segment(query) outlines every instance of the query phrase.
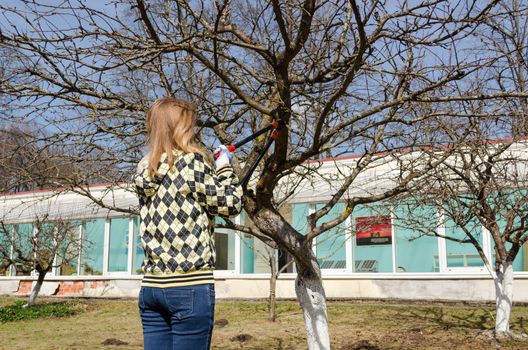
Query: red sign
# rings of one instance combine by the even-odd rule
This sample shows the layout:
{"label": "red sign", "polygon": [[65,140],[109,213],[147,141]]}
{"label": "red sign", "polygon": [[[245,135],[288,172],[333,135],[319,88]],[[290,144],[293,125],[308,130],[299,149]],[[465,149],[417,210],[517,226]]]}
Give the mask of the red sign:
{"label": "red sign", "polygon": [[355,222],[356,226],[356,246],[371,245],[383,245],[392,243],[392,239],[391,220],[390,216],[370,216],[366,217],[356,217]]}

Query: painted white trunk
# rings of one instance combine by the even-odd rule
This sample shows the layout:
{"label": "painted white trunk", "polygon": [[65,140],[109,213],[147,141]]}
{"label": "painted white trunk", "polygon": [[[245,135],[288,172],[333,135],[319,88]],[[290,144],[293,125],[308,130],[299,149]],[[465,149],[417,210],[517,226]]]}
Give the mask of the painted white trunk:
{"label": "painted white trunk", "polygon": [[29,297],[29,300],[25,307],[30,307],[35,305],[35,302],[38,295],[41,289],[46,273],[47,272],[40,272],[36,283],[35,284]]}
{"label": "painted white trunk", "polygon": [[307,279],[298,275],[296,281],[295,290],[296,288],[296,294],[302,308],[304,317],[308,346],[309,350],[330,350],[330,343],[327,314],[326,298],[321,279]]}
{"label": "painted white trunk", "polygon": [[495,333],[499,336],[508,334],[510,330],[509,326],[513,297],[513,268],[512,263],[507,263],[502,265],[497,273],[495,280],[496,296],[496,314]]}

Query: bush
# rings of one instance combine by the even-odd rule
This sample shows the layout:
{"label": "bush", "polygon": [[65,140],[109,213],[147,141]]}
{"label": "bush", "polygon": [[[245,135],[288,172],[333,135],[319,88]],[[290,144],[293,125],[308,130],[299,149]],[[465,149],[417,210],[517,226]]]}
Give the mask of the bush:
{"label": "bush", "polygon": [[15,304],[2,307],[0,307],[0,323],[39,318],[60,317],[65,317],[74,315],[80,312],[80,308],[76,307],[76,304],[69,302],[64,302],[43,304],[25,308],[22,306],[27,303],[23,301],[17,301]]}

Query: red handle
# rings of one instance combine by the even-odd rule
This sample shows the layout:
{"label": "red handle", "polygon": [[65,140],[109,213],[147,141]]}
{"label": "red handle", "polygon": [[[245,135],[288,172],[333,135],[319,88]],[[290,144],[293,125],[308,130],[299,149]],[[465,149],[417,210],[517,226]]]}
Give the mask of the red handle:
{"label": "red handle", "polygon": [[[235,151],[236,147],[234,145],[230,145],[226,148],[230,151],[228,152],[232,152]],[[218,152],[214,154],[214,159],[218,159],[219,155],[220,157],[221,151]]]}

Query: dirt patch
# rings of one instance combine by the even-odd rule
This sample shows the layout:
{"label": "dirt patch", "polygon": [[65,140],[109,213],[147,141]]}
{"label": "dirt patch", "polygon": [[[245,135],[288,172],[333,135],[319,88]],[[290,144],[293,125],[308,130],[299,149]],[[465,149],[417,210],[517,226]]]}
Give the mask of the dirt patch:
{"label": "dirt patch", "polygon": [[215,327],[219,327],[221,328],[227,326],[229,323],[230,322],[226,319],[219,319],[214,322]]}
{"label": "dirt patch", "polygon": [[249,341],[253,339],[253,336],[252,336],[248,334],[240,334],[236,336],[235,336],[229,339],[232,341],[235,342],[241,342],[241,343]]}
{"label": "dirt patch", "polygon": [[372,344],[367,340],[360,340],[360,341],[350,344],[344,345],[346,346],[341,347],[341,350],[380,350],[380,349],[377,345]]}
{"label": "dirt patch", "polygon": [[129,345],[129,343],[115,338],[109,338],[102,342],[101,344],[105,346],[117,345],[118,346]]}

